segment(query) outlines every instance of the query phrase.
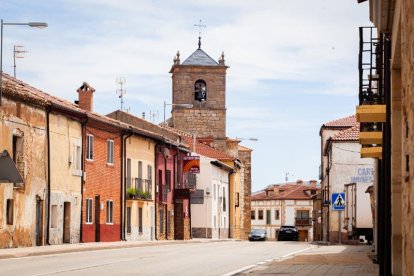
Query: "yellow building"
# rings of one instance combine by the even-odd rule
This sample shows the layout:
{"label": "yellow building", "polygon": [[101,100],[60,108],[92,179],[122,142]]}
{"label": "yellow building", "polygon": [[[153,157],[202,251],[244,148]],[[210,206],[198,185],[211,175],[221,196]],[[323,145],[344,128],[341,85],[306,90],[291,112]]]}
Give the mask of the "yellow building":
{"label": "yellow building", "polygon": [[[50,168],[50,208],[49,241],[50,244],[77,243],[80,241],[80,221],[82,197],[81,186],[82,188],[82,132],[81,117],[76,120],[54,112],[49,114]],[[74,115],[81,116],[81,113],[75,114]]]}
{"label": "yellow building", "polygon": [[125,238],[128,240],[153,240],[155,237],[155,187],[154,183],[155,175],[155,150],[156,142],[152,139],[137,135],[132,135],[126,139],[125,144],[126,167],[125,168],[125,185],[127,194],[125,204]]}

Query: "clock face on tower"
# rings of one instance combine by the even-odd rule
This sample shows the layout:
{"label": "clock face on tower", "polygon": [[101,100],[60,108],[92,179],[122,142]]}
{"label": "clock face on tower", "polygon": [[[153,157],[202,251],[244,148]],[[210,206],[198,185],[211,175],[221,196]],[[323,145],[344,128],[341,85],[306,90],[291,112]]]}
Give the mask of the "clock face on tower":
{"label": "clock face on tower", "polygon": [[206,82],[203,80],[197,80],[195,83],[194,92],[195,100],[200,101],[198,102],[206,101],[207,97],[207,89]]}

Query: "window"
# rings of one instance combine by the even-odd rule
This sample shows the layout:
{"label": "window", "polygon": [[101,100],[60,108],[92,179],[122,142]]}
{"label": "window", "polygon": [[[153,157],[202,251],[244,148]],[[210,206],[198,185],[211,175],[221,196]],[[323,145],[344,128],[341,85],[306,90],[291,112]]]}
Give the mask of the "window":
{"label": "window", "polygon": [[280,220],[280,210],[275,210],[275,220]]}
{"label": "window", "polygon": [[126,179],[126,183],[127,189],[131,188],[132,179],[131,178],[131,159],[128,158],[127,161],[127,166]]}
{"label": "window", "polygon": [[143,182],[142,175],[142,161],[138,161],[138,189],[142,191],[143,191],[142,182]]}
{"label": "window", "polygon": [[127,234],[130,234],[131,232],[131,207],[127,207],[127,219],[126,217],[127,223],[126,221],[127,227]]}
{"label": "window", "polygon": [[297,210],[296,213],[296,218],[299,219],[309,219],[309,211],[307,210]]}
{"label": "window", "polygon": [[14,200],[12,199],[7,199],[6,204],[6,223],[9,225],[13,225],[14,209],[13,211],[14,205]]}
{"label": "window", "polygon": [[52,205],[51,208],[51,228],[57,228],[57,205]]}
{"label": "window", "polygon": [[226,200],[225,193],[226,195],[225,191],[225,187],[223,187],[223,211],[226,212]]}
{"label": "window", "polygon": [[25,167],[23,150],[24,148],[24,144],[23,136],[21,136],[13,135],[13,159],[20,174],[23,178],[24,180],[25,174]]}
{"label": "window", "polygon": [[203,80],[197,80],[195,83],[194,92],[195,100],[199,101],[200,102],[205,101],[207,98],[207,93],[206,82]]}
{"label": "window", "polygon": [[255,210],[251,210],[251,220],[255,220],[256,218],[256,214]]}
{"label": "window", "polygon": [[113,201],[111,200],[107,200],[107,216],[106,223],[109,224],[113,224]]}
{"label": "window", "polygon": [[147,190],[151,195],[152,193],[152,168],[149,164],[147,167],[147,172],[148,188],[147,186],[148,190]]}
{"label": "window", "polygon": [[164,210],[160,210],[159,214],[160,224],[160,233],[164,233]]}
{"label": "window", "polygon": [[87,146],[86,159],[89,160],[93,160],[93,149],[94,151],[93,147],[94,137],[91,135],[87,135]]}
{"label": "window", "polygon": [[114,164],[114,141],[112,140],[107,140],[107,163],[110,164]]}
{"label": "window", "polygon": [[91,224],[92,222],[92,200],[93,199],[90,198],[86,199],[86,222],[87,224]]}
{"label": "window", "polygon": [[271,210],[266,210],[266,224],[270,225],[271,223]]}
{"label": "window", "polygon": [[213,184],[213,198],[215,201],[216,197],[216,184]]}
{"label": "window", "polygon": [[73,141],[73,145],[72,162],[72,174],[78,176],[82,176],[82,170],[81,166],[82,162],[82,154],[81,141],[78,139],[77,139]]}
{"label": "window", "polygon": [[258,213],[258,218],[259,220],[263,220],[263,210],[259,210]]}
{"label": "window", "polygon": [[166,170],[166,181],[167,191],[170,192],[171,186],[171,170]]}
{"label": "window", "polygon": [[139,218],[138,216],[138,231],[141,235],[143,232],[143,226],[142,209],[140,206],[138,210],[139,211],[138,214]]}

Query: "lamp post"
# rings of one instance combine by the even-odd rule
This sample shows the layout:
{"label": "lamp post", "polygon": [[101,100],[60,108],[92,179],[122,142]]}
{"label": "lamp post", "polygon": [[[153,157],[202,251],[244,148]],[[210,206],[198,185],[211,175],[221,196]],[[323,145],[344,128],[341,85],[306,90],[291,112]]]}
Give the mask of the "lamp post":
{"label": "lamp post", "polygon": [[0,105],[1,107],[2,95],[2,90],[3,92],[2,85],[2,76],[3,72],[2,67],[2,63],[3,43],[3,26],[11,25],[13,26],[17,26],[21,25],[38,28],[44,28],[48,27],[48,24],[43,22],[36,22],[20,23],[16,23],[4,22],[2,18],[1,20],[0,27],[0,53]]}
{"label": "lamp post", "polygon": [[167,105],[172,106],[174,106],[184,108],[193,108],[193,104],[175,104],[171,103],[171,104],[165,102],[167,101],[164,101],[164,107],[163,112],[164,110],[163,115],[164,115],[163,119],[164,129],[166,126],[166,107]]}

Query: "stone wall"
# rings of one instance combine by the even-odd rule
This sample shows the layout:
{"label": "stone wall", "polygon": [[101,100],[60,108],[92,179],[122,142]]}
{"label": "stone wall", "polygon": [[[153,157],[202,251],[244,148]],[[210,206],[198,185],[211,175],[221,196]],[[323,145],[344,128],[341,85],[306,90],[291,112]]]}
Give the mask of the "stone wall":
{"label": "stone wall", "polygon": [[241,182],[242,186],[240,195],[241,199],[240,201],[241,215],[241,226],[242,230],[240,238],[247,239],[251,228],[251,151],[239,151],[239,158],[242,162],[244,166],[243,181]]}
{"label": "stone wall", "polygon": [[414,93],[413,89],[414,85],[414,19],[414,1],[402,1],[401,14],[401,58],[402,96],[403,130],[405,130],[402,136],[403,145],[402,154],[403,165],[402,200],[402,213],[404,216],[402,220],[402,233],[403,275],[414,275],[414,232],[412,226],[414,222],[414,156]]}
{"label": "stone wall", "polygon": [[[47,180],[46,114],[45,110],[38,106],[12,98],[5,96],[9,93],[7,86],[3,93],[2,104],[0,111],[0,151],[7,150],[13,159],[13,136],[21,137],[22,141],[22,151],[18,158],[19,166],[25,183],[18,188],[14,188],[12,183],[0,183],[0,248],[44,245],[45,237],[47,207],[46,203],[47,197]],[[11,200],[13,209],[13,218],[10,225],[7,222],[7,200]],[[39,231],[36,232],[36,205],[40,206]],[[40,234],[37,238],[36,233]]]}

